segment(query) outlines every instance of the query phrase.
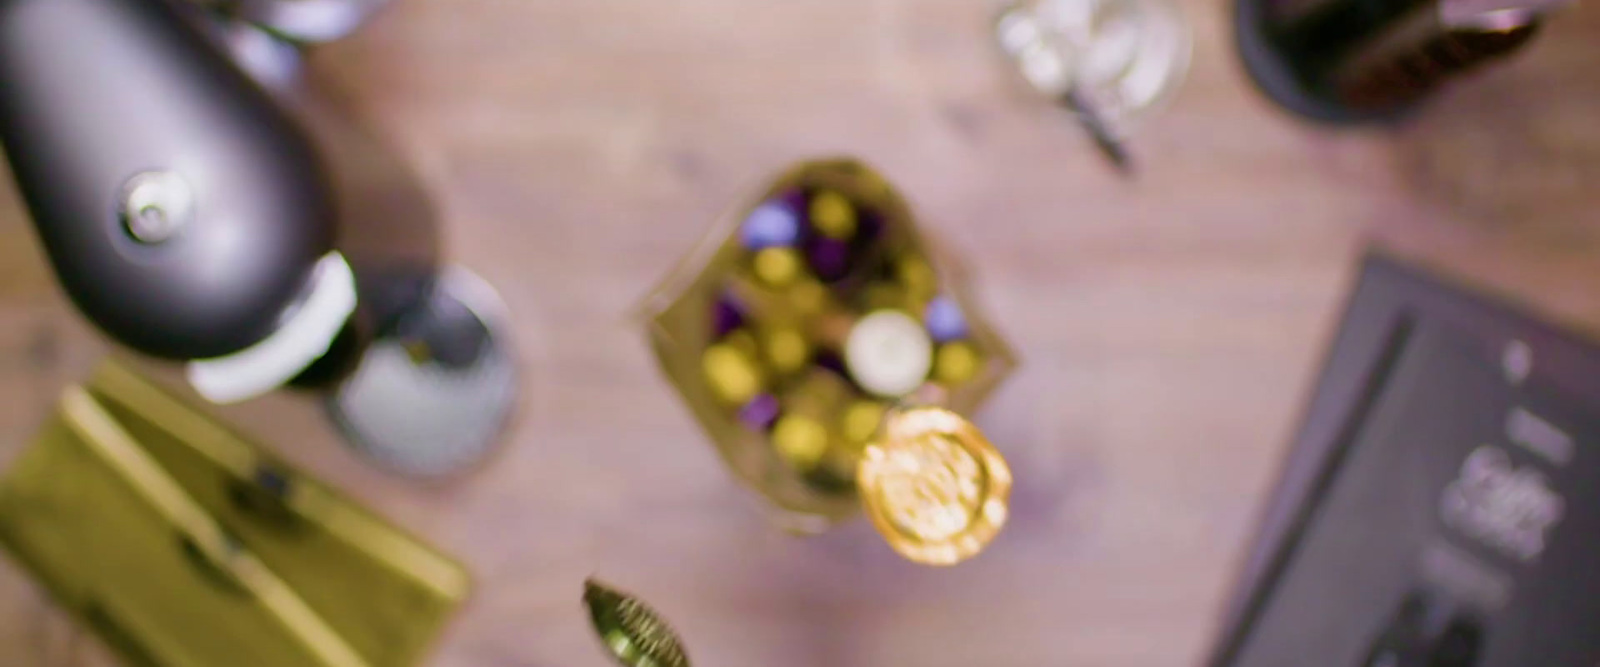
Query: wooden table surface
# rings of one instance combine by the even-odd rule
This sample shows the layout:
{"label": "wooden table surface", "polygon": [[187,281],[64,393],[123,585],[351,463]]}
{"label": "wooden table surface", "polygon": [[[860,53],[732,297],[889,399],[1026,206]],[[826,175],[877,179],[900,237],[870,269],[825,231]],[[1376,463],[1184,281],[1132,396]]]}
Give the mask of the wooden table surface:
{"label": "wooden table surface", "polygon": [[[1451,89],[1403,128],[1335,132],[1307,126],[1279,112],[1249,87],[1230,45],[1225,2],[1189,0],[1197,41],[1190,77],[1174,104],[1142,130],[1131,147],[1144,170],[1135,181],[1117,179],[1072,122],[1018,89],[986,40],[991,4],[974,0],[583,0],[404,0],[352,39],[321,49],[313,63],[417,167],[445,213],[451,255],[497,284],[514,317],[525,387],[506,451],[494,466],[450,486],[424,487],[373,470],[341,446],[305,398],[275,396],[220,411],[286,454],[469,562],[479,590],[440,644],[433,664],[449,667],[601,667],[608,664],[580,611],[581,581],[592,573],[644,596],[678,626],[701,667],[1169,667],[1200,664],[1364,247],[1371,242],[1482,283],[1561,321],[1600,331],[1600,76],[1600,6],[1571,10],[1519,59]],[[979,416],[1018,474],[1013,524],[987,555],[955,569],[923,569],[900,561],[861,523],[805,541],[779,534],[726,472],[658,371],[628,310],[721,213],[771,174],[800,158],[843,153],[863,156],[899,184],[930,227],[961,251],[978,276],[977,292],[1023,357],[1022,368]],[[0,454],[22,448],[64,384],[83,375],[105,348],[66,304],[45,267],[14,190],[0,187]],[[13,667],[97,665],[17,568],[0,562],[0,654]]]}

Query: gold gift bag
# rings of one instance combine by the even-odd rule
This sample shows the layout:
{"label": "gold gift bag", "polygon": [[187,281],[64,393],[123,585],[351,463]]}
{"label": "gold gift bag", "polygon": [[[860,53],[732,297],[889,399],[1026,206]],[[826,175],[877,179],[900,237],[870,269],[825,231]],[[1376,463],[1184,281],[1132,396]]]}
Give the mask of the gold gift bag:
{"label": "gold gift bag", "polygon": [[468,576],[459,564],[263,453],[261,449],[118,364],[107,362],[86,386],[69,388],[35,444],[0,478],[0,544],[50,590],[60,604],[131,664],[158,667],[285,667],[403,667],[417,664],[468,591]]}
{"label": "gold gift bag", "polygon": [[919,232],[910,209],[887,180],[853,158],[805,162],[787,170],[722,221],[646,301],[651,344],[662,367],[737,478],[767,499],[782,526],[800,532],[818,531],[867,509],[883,536],[903,556],[925,564],[952,564],[978,553],[1004,523],[1010,476],[1003,459],[966,419],[1015,366],[1012,351],[977,310],[960,267]]}

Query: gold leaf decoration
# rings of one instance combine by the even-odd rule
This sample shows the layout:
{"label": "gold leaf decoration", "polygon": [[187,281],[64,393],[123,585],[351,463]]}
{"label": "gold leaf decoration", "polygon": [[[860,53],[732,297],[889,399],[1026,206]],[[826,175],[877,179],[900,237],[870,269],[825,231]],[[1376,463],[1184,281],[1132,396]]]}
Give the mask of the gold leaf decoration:
{"label": "gold leaf decoration", "polygon": [[606,647],[619,662],[627,667],[690,667],[690,663],[678,637],[656,612],[636,597],[613,589],[590,578],[585,583],[584,600],[597,633]]}

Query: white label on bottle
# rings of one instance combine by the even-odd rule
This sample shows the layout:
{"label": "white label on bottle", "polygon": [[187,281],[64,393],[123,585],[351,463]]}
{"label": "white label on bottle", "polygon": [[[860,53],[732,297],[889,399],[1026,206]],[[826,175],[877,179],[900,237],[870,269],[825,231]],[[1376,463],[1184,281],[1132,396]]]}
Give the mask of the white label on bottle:
{"label": "white label on bottle", "polygon": [[251,399],[283,385],[325,354],[356,308],[357,296],[353,272],[341,254],[332,252],[322,258],[313,270],[311,291],[278,328],[265,339],[248,348],[226,356],[192,361],[186,366],[187,380],[201,396],[214,403],[225,404]]}

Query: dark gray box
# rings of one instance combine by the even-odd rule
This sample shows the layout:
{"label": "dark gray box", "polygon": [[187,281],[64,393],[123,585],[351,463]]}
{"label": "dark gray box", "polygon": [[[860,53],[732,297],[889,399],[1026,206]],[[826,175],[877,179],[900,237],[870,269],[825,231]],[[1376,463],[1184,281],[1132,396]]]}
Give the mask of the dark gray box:
{"label": "dark gray box", "polygon": [[1600,659],[1600,507],[1600,427],[1600,348],[1496,301],[1377,255],[1370,255],[1365,263],[1257,541],[1251,552],[1210,667],[1596,667]]}

